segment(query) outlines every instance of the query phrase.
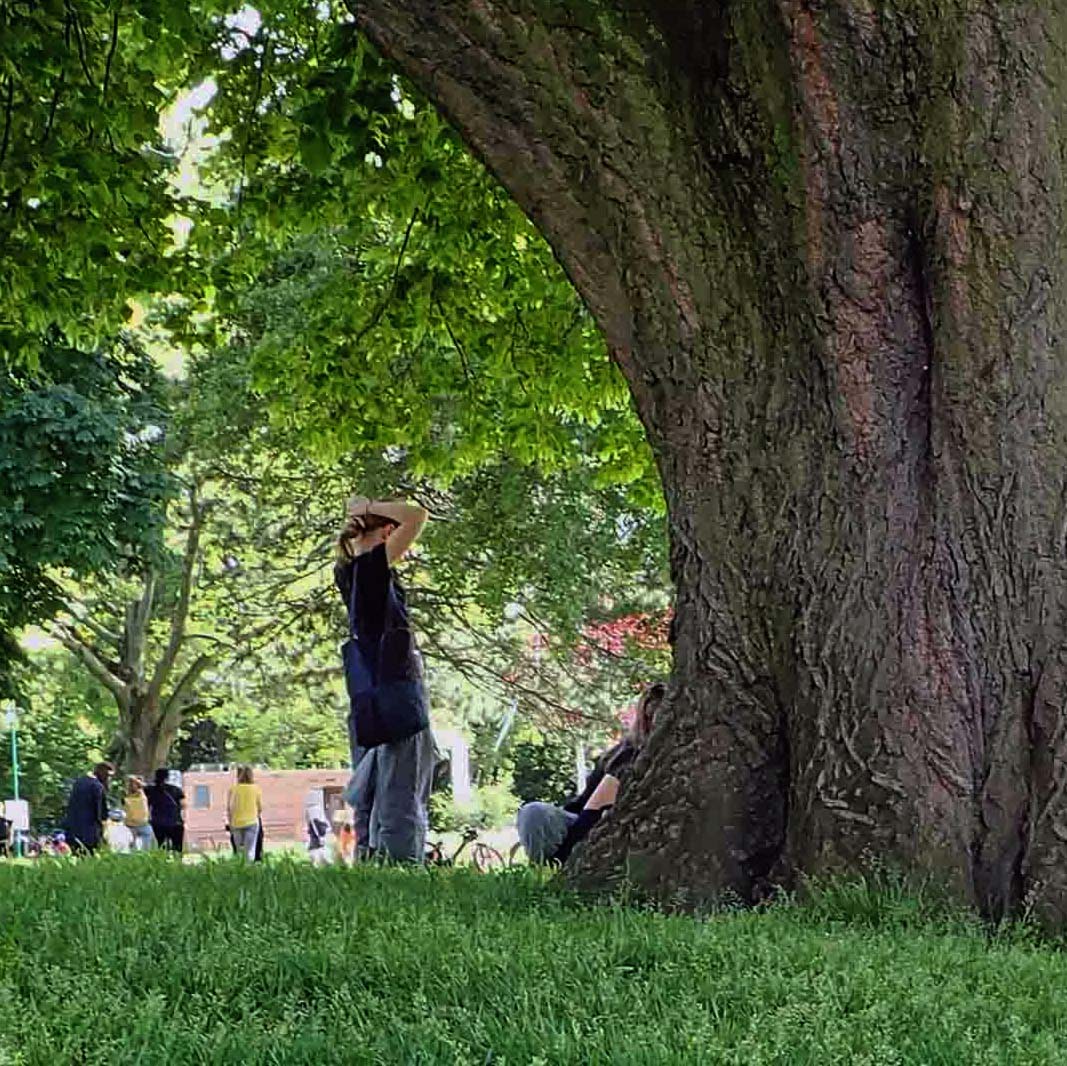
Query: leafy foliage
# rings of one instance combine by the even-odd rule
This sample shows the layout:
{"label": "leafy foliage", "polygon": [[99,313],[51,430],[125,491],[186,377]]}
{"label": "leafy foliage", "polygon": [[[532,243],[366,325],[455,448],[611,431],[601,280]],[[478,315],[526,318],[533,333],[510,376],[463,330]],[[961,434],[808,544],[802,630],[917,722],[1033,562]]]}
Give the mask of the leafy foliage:
{"label": "leafy foliage", "polygon": [[199,257],[198,276],[212,275],[205,291],[220,319],[248,339],[255,383],[279,417],[322,455],[400,449],[411,475],[446,482],[503,459],[549,472],[578,463],[594,483],[629,483],[644,506],[658,505],[655,472],[621,376],[608,358],[602,340],[544,241],[436,112],[403,83],[330,4],[302,7],[279,3],[260,6],[262,21],[254,36],[215,72],[218,89],[206,112],[219,147],[209,162],[215,188],[236,189],[229,201],[212,196],[195,211],[191,252]]}
{"label": "leafy foliage", "polygon": [[166,417],[163,384],[149,357],[133,343],[122,341],[90,353],[55,343],[41,349],[35,370],[9,368],[0,380],[0,628],[12,628],[50,616],[62,600],[51,572],[57,567],[78,575],[135,567],[160,547],[164,504],[172,490],[164,456]]}
{"label": "leafy foliage", "polygon": [[[29,801],[34,823],[59,821],[64,811],[68,784],[75,777],[85,772],[104,756],[114,725],[114,710],[110,695],[82,671],[59,648],[38,651],[33,658],[33,670],[25,670],[20,698],[22,709],[19,726],[20,796]],[[7,754],[7,732],[1,731],[3,746],[0,750],[0,798],[13,795],[12,769]]]}
{"label": "leafy foliage", "polygon": [[[43,617],[56,607],[54,568],[83,578],[80,615],[65,622],[67,646],[89,650],[119,703],[119,746],[130,743],[135,688],[170,736],[182,716],[215,723],[234,749],[289,763],[333,756],[329,735],[342,708],[333,642],[342,622],[331,580],[331,540],[344,498],[354,487],[376,496],[418,495],[436,514],[407,575],[438,692],[482,692],[495,730],[505,689],[517,691],[524,708],[564,723],[604,723],[649,664],[594,650],[575,665],[572,651],[590,622],[663,609],[666,589],[662,507],[652,461],[623,383],[593,325],[543,240],[443,121],[358,35],[343,4],[272,0],[237,13],[212,0],[179,5],[74,0],[46,3],[0,43],[0,92],[33,106],[8,108],[0,164],[0,260],[36,316],[20,320],[0,309],[0,342],[11,366],[34,365],[32,337],[49,328],[76,340],[110,330],[136,294],[157,293],[188,378],[170,391],[169,462],[204,510],[194,556],[182,561],[193,514],[172,504],[167,549],[135,573],[87,580],[126,551],[113,534],[76,541],[83,560],[42,552],[30,574],[11,564],[3,580]],[[204,82],[206,131],[189,126],[202,164],[198,175],[160,138],[158,112],[198,78]],[[151,488],[143,477],[112,497],[132,540],[147,532],[135,502]],[[52,421],[78,433],[80,415],[54,397],[25,415],[42,434]],[[130,667],[130,607],[141,603],[135,649],[148,673]],[[100,425],[85,450],[104,465],[109,445]],[[63,540],[89,516],[54,522],[46,520]],[[101,486],[101,473],[72,465],[88,485]],[[186,246],[176,236],[179,215],[193,224]]]}
{"label": "leafy foliage", "polygon": [[175,210],[175,195],[167,180],[174,160],[162,144],[158,116],[176,88],[190,77],[190,64],[215,34],[213,16],[224,6],[205,0],[190,4],[108,0],[44,0],[0,4],[0,274],[6,282],[0,295],[0,352],[6,361],[33,365],[39,356],[39,336],[58,326],[71,343],[92,350],[121,327],[131,296],[168,288],[170,235],[169,218]]}
{"label": "leafy foliage", "polygon": [[507,751],[512,770],[514,792],[521,802],[539,801],[561,803],[576,792],[574,768],[575,754],[573,741],[568,737],[551,734],[543,734],[528,728],[518,735]]}

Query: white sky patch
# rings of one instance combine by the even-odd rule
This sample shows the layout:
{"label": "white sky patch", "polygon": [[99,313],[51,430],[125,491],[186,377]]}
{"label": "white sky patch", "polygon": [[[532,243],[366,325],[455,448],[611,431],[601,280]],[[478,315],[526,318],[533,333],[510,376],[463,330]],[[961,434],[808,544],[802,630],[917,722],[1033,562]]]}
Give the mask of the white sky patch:
{"label": "white sky patch", "polygon": [[172,239],[176,248],[179,249],[183,248],[186,244],[193,227],[192,219],[186,216],[180,215],[174,216],[171,221]]}
{"label": "white sky patch", "polygon": [[178,145],[188,136],[188,125],[195,121],[199,112],[209,105],[217,91],[217,85],[213,79],[208,78],[187,92],[180,93],[173,106],[164,113],[162,120],[162,133],[169,144]]}
{"label": "white sky patch", "polygon": [[28,652],[34,652],[59,647],[59,642],[38,627],[28,627],[23,633],[20,640],[21,647]]}
{"label": "white sky patch", "polygon": [[248,46],[251,38],[255,37],[262,23],[261,15],[253,6],[246,5],[233,14],[225,17],[224,22],[225,26],[232,31],[230,43],[222,47],[221,52],[222,58],[227,61],[231,60]]}

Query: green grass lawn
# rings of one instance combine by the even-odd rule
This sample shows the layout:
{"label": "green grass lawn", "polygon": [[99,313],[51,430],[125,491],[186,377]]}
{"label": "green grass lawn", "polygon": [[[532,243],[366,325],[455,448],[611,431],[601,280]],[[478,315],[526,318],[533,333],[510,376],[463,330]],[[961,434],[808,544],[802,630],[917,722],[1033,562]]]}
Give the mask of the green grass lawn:
{"label": "green grass lawn", "polygon": [[483,877],[465,870],[318,869],[286,859],[253,868],[222,860],[185,866],[152,855],[116,857],[78,864],[0,865],[0,1064],[129,1063],[725,1063],[1012,1064],[1067,1063],[1067,956],[1019,932],[991,939],[965,920],[936,916],[930,909],[892,892],[873,893],[861,883],[822,894],[811,904],[693,919],[623,907],[584,905],[528,869]]}

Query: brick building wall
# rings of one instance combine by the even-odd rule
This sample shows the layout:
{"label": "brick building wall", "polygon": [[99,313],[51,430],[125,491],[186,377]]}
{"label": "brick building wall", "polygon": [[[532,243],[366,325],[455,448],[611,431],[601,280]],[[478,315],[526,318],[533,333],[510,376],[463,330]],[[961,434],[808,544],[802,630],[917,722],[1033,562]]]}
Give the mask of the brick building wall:
{"label": "brick building wall", "polygon": [[[305,800],[310,789],[323,789],[327,817],[332,817],[333,811],[344,806],[341,794],[351,775],[347,769],[295,770],[274,771],[254,769],[254,779],[263,793],[263,817],[265,841],[269,844],[283,842],[304,842],[306,838],[304,819]],[[225,828],[227,792],[236,781],[236,770],[189,770],[181,775],[186,798],[186,846],[188,850],[229,850],[229,839]]]}

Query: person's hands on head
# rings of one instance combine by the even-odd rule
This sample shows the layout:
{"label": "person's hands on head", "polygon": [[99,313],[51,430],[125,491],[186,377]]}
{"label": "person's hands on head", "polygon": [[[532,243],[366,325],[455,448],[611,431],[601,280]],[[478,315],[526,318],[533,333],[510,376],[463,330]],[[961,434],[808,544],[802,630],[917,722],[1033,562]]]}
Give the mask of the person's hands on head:
{"label": "person's hands on head", "polygon": [[355,494],[349,498],[347,506],[347,511],[349,518],[366,518],[368,513],[370,502],[369,498],[358,494]]}

